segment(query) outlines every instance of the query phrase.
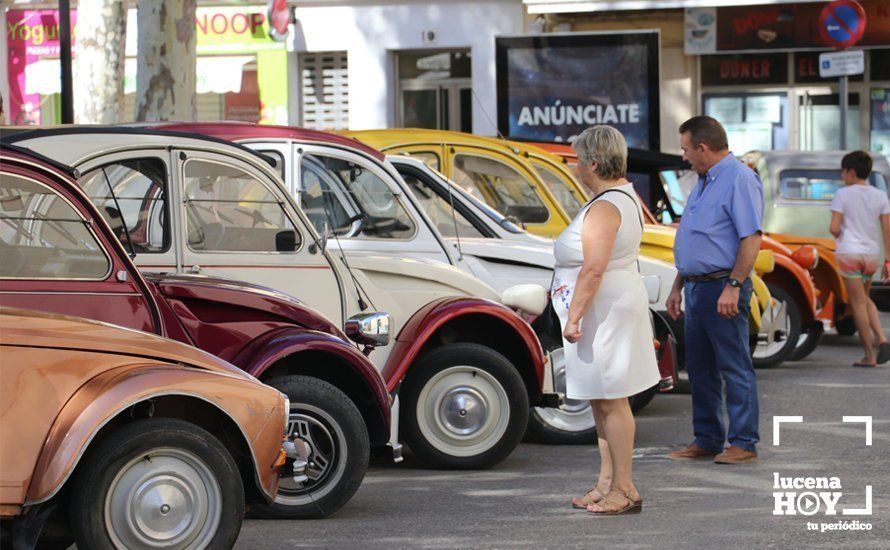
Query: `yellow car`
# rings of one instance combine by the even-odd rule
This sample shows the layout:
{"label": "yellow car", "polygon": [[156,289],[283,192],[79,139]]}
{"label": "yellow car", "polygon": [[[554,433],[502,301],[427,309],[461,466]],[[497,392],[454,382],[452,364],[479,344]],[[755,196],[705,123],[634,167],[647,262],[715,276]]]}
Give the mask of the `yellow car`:
{"label": "yellow car", "polygon": [[[531,233],[554,239],[571,221],[574,216],[589,199],[586,189],[577,180],[570,165],[561,157],[530,144],[451,131],[422,129],[386,129],[382,130],[346,131],[341,133],[388,154],[406,154],[423,161],[481,200],[516,221]],[[753,278],[754,292],[751,302],[750,327],[752,336],[771,343],[778,333],[775,327],[784,326],[784,311],[776,305],[760,275],[772,271],[774,262],[771,251],[760,251]],[[647,224],[641,249],[643,255],[673,264],[673,245],[675,229]],[[763,312],[769,312],[765,326]]]}

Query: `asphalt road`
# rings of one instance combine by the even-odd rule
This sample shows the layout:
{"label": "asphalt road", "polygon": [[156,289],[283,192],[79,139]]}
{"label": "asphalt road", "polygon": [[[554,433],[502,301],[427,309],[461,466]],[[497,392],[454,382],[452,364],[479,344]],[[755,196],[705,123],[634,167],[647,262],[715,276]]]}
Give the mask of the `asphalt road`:
{"label": "asphalt road", "polygon": [[[758,372],[761,409],[760,463],[753,465],[726,466],[707,462],[672,462],[665,453],[691,441],[689,395],[659,395],[637,418],[637,447],[634,460],[635,482],[646,502],[642,515],[597,517],[570,508],[569,499],[590,487],[597,460],[592,446],[546,446],[523,442],[507,460],[489,471],[455,472],[422,469],[410,456],[399,466],[376,459],[356,496],[334,516],[324,520],[302,521],[245,520],[238,548],[514,548],[527,547],[566,548],[724,547],[835,548],[890,548],[890,364],[878,369],[854,369],[849,365],[861,356],[857,338],[826,335],[821,346],[806,360]],[[837,477],[842,488],[821,490],[840,493],[836,516],[825,515],[824,503],[814,515],[774,516],[774,473],[784,477]],[[783,424],[780,446],[773,446],[773,416],[803,416],[803,423]],[[843,416],[873,416],[872,446],[865,446],[865,424],[842,423]],[[842,510],[864,508],[866,485],[872,485],[872,515],[843,515]],[[824,526],[857,522],[871,524],[871,530],[822,531]],[[884,326],[890,328],[890,315],[882,315]]]}

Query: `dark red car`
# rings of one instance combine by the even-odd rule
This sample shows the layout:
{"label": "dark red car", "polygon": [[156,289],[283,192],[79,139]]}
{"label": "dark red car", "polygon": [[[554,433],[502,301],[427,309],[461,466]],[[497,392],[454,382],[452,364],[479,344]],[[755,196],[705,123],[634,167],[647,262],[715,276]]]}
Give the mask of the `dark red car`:
{"label": "dark red car", "polygon": [[301,482],[283,476],[274,505],[255,498],[251,510],[265,517],[323,517],[331,514],[347,502],[360,485],[366,470],[371,446],[384,447],[390,436],[390,397],[376,368],[350,339],[366,347],[388,343],[387,315],[375,312],[367,324],[358,320],[347,324],[348,336],[317,312],[292,297],[264,287],[197,275],[140,274],[106,222],[74,181],[76,171],[26,150],[3,144],[0,151],[0,305],[79,316],[149,332],[198,347],[229,362],[288,395],[291,405],[289,430],[308,454]]}

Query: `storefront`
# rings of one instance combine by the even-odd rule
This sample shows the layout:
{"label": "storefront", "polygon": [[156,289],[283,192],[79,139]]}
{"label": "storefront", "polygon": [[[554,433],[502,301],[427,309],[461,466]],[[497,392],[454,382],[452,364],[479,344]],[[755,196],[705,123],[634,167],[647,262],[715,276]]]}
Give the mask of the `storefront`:
{"label": "storefront", "polygon": [[[288,123],[288,56],[285,43],[271,39],[264,6],[227,7],[198,7],[196,18],[196,48],[198,57],[196,63],[198,120],[236,120],[265,123]],[[9,124],[51,124],[60,122],[60,98],[58,12],[50,10],[10,10],[6,15],[9,85],[8,118]],[[133,120],[135,110],[137,17],[134,9],[128,15],[125,80],[125,113],[121,122]],[[76,12],[72,11],[72,23],[76,35]]]}
{"label": "storefront", "polygon": [[[737,151],[756,149],[823,150],[839,148],[839,102],[838,79],[819,78],[818,55],[827,49],[818,31],[819,15],[826,2],[780,2],[759,6],[735,6],[731,1],[695,2],[696,8],[684,9],[685,2],[670,2],[672,10],[634,10],[636,2],[610,2],[610,11],[599,11],[597,2],[584,2],[586,12],[581,11],[581,2],[562,2],[557,10],[551,2],[526,0],[529,21],[545,13],[549,29],[580,31],[659,30],[661,38],[661,150],[676,153],[680,143],[675,130],[684,119],[703,112],[721,120],[729,131],[731,147]],[[868,18],[865,34],[856,47],[865,50],[865,74],[850,78],[847,123],[847,148],[863,148],[890,154],[890,4],[877,0],[860,0]]]}

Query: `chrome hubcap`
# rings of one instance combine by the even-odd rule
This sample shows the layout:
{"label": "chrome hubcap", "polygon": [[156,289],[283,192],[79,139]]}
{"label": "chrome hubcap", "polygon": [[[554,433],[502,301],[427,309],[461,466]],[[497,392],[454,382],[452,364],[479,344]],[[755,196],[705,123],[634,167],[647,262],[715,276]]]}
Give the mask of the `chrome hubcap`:
{"label": "chrome hubcap", "polygon": [[443,370],[431,378],[422,389],[418,399],[416,413],[419,428],[427,442],[437,449],[451,456],[461,457],[474,456],[482,453],[496,445],[506,433],[510,415],[510,404],[506,391],[497,379],[487,372],[472,366],[455,366]]}
{"label": "chrome hubcap", "polygon": [[582,432],[595,427],[595,422],[589,402],[584,400],[565,399],[566,389],[565,362],[564,352],[561,348],[550,353],[553,364],[554,380],[554,390],[565,398],[559,408],[546,408],[536,407],[535,412],[539,419],[552,428],[569,432]]}
{"label": "chrome hubcap", "polygon": [[104,514],[109,533],[116,545],[124,547],[175,548],[201,548],[208,545],[216,531],[221,517],[221,490],[215,477],[204,462],[194,454],[181,449],[164,448],[142,455],[126,464],[112,481],[106,500]]}
{"label": "chrome hubcap", "polygon": [[[753,353],[753,357],[759,359],[764,359],[769,358],[780,352],[788,342],[784,339],[779,341],[774,340],[770,343],[764,342],[758,342]],[[787,338],[791,331],[791,322],[790,315],[786,313],[782,329]],[[774,312],[779,310],[783,306],[784,302],[775,301],[771,308],[770,316],[774,315]],[[802,343],[800,338],[805,335],[801,335],[795,345],[796,346]],[[775,331],[777,327],[772,327],[772,330]]]}

